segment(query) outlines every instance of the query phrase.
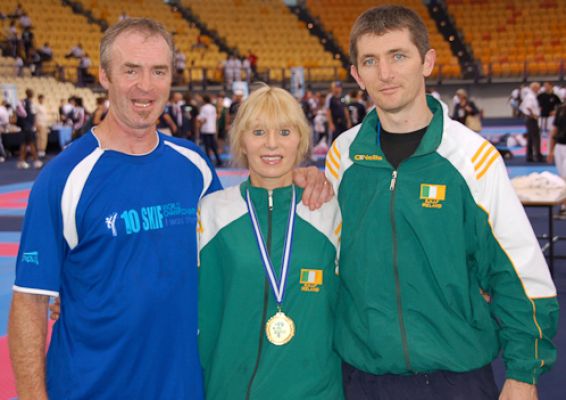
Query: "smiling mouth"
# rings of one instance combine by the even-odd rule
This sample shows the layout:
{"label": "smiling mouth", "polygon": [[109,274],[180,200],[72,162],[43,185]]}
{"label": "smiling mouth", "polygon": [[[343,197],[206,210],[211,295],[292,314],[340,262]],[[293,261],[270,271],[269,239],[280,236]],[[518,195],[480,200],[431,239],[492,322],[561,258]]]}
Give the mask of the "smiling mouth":
{"label": "smiling mouth", "polygon": [[263,162],[271,165],[276,164],[282,161],[283,157],[279,155],[265,155],[267,156],[262,156],[260,157]]}
{"label": "smiling mouth", "polygon": [[134,99],[133,98],[132,103],[135,107],[144,109],[150,107],[154,102],[153,100],[141,99]]}

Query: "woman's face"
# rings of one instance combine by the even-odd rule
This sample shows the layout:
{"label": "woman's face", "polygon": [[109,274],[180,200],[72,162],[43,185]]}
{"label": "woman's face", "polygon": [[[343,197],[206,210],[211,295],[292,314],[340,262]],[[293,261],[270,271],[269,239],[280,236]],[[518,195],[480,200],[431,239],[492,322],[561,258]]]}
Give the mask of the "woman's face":
{"label": "woman's face", "polygon": [[300,135],[298,131],[295,127],[287,126],[282,126],[276,129],[264,127],[258,124],[242,134],[242,150],[247,159],[249,167],[251,181],[254,186],[262,187],[268,189],[287,186],[292,183],[293,170],[297,162],[297,158],[300,141]]}

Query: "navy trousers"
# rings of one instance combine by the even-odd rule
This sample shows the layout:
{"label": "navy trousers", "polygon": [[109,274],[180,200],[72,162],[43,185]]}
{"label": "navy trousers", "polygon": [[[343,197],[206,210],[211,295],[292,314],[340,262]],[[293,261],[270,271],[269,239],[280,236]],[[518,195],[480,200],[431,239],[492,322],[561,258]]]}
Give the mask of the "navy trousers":
{"label": "navy trousers", "polygon": [[499,391],[495,382],[492,369],[490,364],[478,369],[462,373],[445,371],[441,371],[411,375],[375,375],[364,372],[346,363],[343,363],[343,375],[345,395],[347,400],[498,400]]}

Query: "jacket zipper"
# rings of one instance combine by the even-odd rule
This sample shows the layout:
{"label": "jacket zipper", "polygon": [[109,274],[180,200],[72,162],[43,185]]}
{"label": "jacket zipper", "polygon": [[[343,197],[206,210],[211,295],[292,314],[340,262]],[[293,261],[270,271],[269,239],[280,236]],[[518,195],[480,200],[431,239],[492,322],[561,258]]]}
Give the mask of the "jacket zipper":
{"label": "jacket zipper", "polygon": [[[260,325],[259,334],[258,349],[256,361],[250,380],[248,384],[245,399],[249,400],[251,395],[251,390],[258,370],[261,357],[265,334],[264,332],[264,328],[266,321],[269,291],[269,287],[267,278],[266,276],[264,286],[263,307],[262,320]],[[273,200],[273,191],[268,189],[268,230],[266,244],[268,255],[270,256],[271,252],[272,232],[272,222]]]}
{"label": "jacket zipper", "polygon": [[398,172],[397,170],[393,170],[390,185],[391,196],[390,199],[390,215],[392,230],[393,269],[395,281],[397,308],[400,329],[403,351],[406,367],[410,372],[412,369],[409,353],[406,329],[404,321],[402,305],[398,260],[398,250],[396,229],[395,210],[395,201],[396,187]]}

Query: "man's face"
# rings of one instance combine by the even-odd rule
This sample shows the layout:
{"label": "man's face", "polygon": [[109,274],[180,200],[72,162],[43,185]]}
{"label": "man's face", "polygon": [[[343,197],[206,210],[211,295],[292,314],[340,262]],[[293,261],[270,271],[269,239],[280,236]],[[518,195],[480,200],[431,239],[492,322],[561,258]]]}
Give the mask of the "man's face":
{"label": "man's face", "polygon": [[165,40],[159,34],[148,37],[144,34],[136,32],[125,32],[117,37],[110,50],[110,61],[108,74],[101,68],[99,72],[100,81],[103,87],[108,90],[108,95],[111,106],[109,112],[119,124],[126,128],[136,130],[153,129],[155,122],[159,117],[168,99],[171,82],[171,52]]}
{"label": "man's face", "polygon": [[403,29],[385,33],[380,36],[372,34],[365,34],[358,39],[357,46],[358,53],[357,66],[351,66],[351,73],[361,88],[367,90],[370,97],[378,109],[390,113],[395,113],[410,109],[417,98],[425,95],[425,89],[424,78],[430,75],[434,66],[435,56],[435,51],[431,49],[427,52],[423,61],[415,44],[411,41],[408,29]]}
{"label": "man's face", "polygon": [[342,87],[341,85],[333,84],[331,90],[332,88],[332,94],[337,97],[339,97],[342,93]]}

